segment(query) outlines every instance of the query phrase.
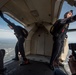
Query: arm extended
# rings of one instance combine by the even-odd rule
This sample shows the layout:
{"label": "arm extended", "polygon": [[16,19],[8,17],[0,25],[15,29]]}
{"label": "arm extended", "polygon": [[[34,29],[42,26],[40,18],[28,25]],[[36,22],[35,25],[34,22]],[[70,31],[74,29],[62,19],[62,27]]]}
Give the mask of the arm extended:
{"label": "arm extended", "polygon": [[11,22],[6,18],[4,16],[2,12],[0,10],[0,15],[2,19],[10,25],[13,26],[15,26],[15,24]]}
{"label": "arm extended", "polygon": [[76,21],[76,15],[73,16],[68,18],[63,19],[60,23],[63,24],[68,24],[72,22]]}

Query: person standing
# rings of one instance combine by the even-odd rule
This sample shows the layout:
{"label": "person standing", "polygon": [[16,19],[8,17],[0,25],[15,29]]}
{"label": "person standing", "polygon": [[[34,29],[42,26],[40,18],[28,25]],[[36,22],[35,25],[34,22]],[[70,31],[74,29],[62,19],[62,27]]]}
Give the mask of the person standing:
{"label": "person standing", "polygon": [[52,27],[51,26],[50,32],[53,36],[53,41],[54,41],[53,45],[52,54],[50,61],[50,65],[49,65],[52,71],[53,70],[54,70],[53,62],[56,61],[58,63],[59,60],[58,59],[60,56],[64,46],[64,40],[67,35],[66,34],[68,30],[69,24],[70,23],[76,21],[76,14],[74,17],[73,15],[73,11],[71,10],[67,12],[64,14],[64,19],[60,19],[56,21]]}
{"label": "person standing", "polygon": [[[19,60],[18,53],[19,51],[23,59],[22,63],[20,65],[28,64],[28,61],[25,55],[24,46],[25,37],[26,39],[28,35],[27,29],[26,31],[23,27],[15,25],[15,24],[11,22],[6,18],[4,16],[2,12],[3,11],[0,11],[0,15],[3,20],[8,23],[8,25],[13,31],[14,29],[14,33],[18,40],[15,47],[15,58],[12,60],[18,61]],[[23,31],[25,31],[26,34],[25,35]]]}

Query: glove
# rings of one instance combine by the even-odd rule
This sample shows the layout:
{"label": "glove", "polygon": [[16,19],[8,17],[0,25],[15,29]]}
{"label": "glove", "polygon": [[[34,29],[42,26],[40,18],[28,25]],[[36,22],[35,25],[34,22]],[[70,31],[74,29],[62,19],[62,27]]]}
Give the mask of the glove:
{"label": "glove", "polygon": [[1,10],[0,11],[0,16],[3,17],[3,14]]}

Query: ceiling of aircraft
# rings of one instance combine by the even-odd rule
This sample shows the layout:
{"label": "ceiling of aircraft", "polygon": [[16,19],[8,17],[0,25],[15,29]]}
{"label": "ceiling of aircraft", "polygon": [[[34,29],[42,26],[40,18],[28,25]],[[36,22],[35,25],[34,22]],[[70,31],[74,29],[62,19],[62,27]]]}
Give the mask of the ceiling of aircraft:
{"label": "ceiling of aircraft", "polygon": [[[4,12],[11,16],[18,21],[23,24],[27,26],[32,25],[34,23],[47,23],[51,24],[59,17],[61,10],[64,0],[0,0],[0,9]],[[74,0],[65,0],[71,5],[72,5],[76,6],[76,1]]]}

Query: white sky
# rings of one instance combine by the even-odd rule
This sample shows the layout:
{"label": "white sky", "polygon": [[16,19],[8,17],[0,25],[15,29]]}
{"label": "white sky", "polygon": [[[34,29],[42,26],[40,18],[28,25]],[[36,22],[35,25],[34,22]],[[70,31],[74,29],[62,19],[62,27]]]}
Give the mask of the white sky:
{"label": "white sky", "polygon": [[16,38],[13,31],[12,30],[10,31],[11,30],[0,29],[0,39],[5,39],[6,37],[6,39],[10,38],[11,39],[15,39]]}

